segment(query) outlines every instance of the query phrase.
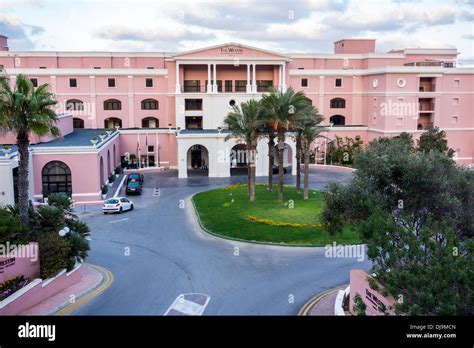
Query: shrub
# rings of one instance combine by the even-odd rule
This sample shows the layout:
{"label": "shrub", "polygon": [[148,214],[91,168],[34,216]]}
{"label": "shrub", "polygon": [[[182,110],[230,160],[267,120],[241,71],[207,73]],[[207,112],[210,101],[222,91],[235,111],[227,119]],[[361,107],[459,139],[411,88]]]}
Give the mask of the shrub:
{"label": "shrub", "polygon": [[104,184],[105,185],[102,185],[101,189],[101,193],[105,195],[106,194],[108,193],[109,188],[108,186]]}
{"label": "shrub", "polygon": [[38,238],[40,257],[40,272],[43,279],[49,278],[55,276],[60,270],[65,268],[70,270],[74,264],[71,260],[71,243],[65,238],[60,237],[57,233],[45,233]]}
{"label": "shrub", "polygon": [[115,176],[114,174],[110,174],[108,178],[108,180],[111,184],[112,183],[115,181]]}
{"label": "shrub", "polygon": [[4,244],[8,241],[11,243],[20,244],[27,243],[28,237],[28,231],[21,227],[18,216],[14,215],[11,211],[6,208],[0,208],[0,243]]}

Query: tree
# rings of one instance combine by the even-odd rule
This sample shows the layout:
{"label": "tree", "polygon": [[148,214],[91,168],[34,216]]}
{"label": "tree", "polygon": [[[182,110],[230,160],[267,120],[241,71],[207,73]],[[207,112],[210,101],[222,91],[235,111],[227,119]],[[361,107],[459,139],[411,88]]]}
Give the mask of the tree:
{"label": "tree", "polygon": [[448,143],[446,139],[446,133],[433,125],[429,125],[425,132],[421,135],[417,143],[418,145],[418,151],[426,153],[432,151],[437,151],[442,153],[446,155],[451,158],[454,155],[455,151],[447,146]]}
{"label": "tree", "polygon": [[474,228],[474,171],[456,165],[453,160],[440,151],[414,151],[409,141],[403,138],[382,138],[370,142],[366,150],[356,154],[355,165],[358,169],[353,179],[346,186],[333,183],[324,191],[325,203],[322,219],[330,232],[335,233],[347,224],[360,232],[368,247],[368,256],[373,262],[373,272],[395,299],[403,299],[394,306],[398,314],[439,315],[470,314],[474,309],[474,299],[471,292],[474,287],[473,260],[472,256]]}
{"label": "tree", "polygon": [[[310,149],[311,144],[315,141],[318,136],[324,129],[318,125],[323,121],[324,117],[317,112],[319,111],[310,104],[301,115],[299,119],[295,121],[295,126],[299,133],[301,137],[300,141],[302,146],[304,162],[304,200],[307,200],[309,195],[309,171]],[[301,161],[298,157],[296,161]],[[298,172],[299,174],[299,167]]]}
{"label": "tree", "polygon": [[262,118],[261,107],[259,102],[253,99],[240,104],[240,106],[236,105],[233,107],[233,111],[228,114],[223,123],[230,129],[230,134],[225,138],[227,140],[233,137],[240,139],[245,142],[247,151],[248,183],[248,193],[250,201],[255,201],[255,195],[256,169],[255,169],[257,145],[260,135],[260,131],[264,121]]}
{"label": "tree", "polygon": [[273,89],[268,95],[264,94],[261,101],[264,114],[270,125],[277,132],[278,150],[278,162],[279,166],[278,175],[278,201],[283,202],[283,157],[285,146],[285,139],[286,133],[291,129],[293,120],[296,120],[308,105],[308,100],[303,92],[296,92],[291,88],[290,88],[284,92]]}
{"label": "tree", "polygon": [[35,89],[29,78],[23,75],[18,75],[13,89],[9,84],[7,79],[0,80],[0,126],[6,131],[16,133],[16,143],[18,147],[19,159],[19,164],[18,173],[19,177],[18,184],[18,196],[20,215],[20,223],[25,227],[28,223],[28,195],[29,187],[28,176],[30,135],[44,136],[50,134],[56,137],[60,136],[60,130],[56,127],[57,117],[53,108],[57,103],[53,95],[49,90],[49,84],[43,84]]}

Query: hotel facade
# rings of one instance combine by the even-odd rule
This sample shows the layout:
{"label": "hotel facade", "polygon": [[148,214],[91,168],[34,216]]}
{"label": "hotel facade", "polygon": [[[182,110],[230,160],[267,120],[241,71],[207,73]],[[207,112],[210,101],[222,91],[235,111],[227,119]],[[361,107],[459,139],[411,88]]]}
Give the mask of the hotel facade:
{"label": "hotel facade", "polygon": [[[233,105],[253,98],[258,99],[272,87],[283,91],[290,87],[304,92],[325,118],[323,124],[328,128],[312,146],[318,164],[327,164],[325,153],[329,142],[337,137],[358,137],[366,143],[378,137],[395,136],[402,132],[412,133],[416,139],[430,123],[446,131],[449,146],[456,151],[455,159],[461,165],[472,165],[474,154],[474,69],[457,66],[457,49],[406,49],[380,53],[375,51],[375,39],[348,39],[335,42],[333,54],[279,53],[235,43],[231,43],[180,53],[152,52],[10,52],[6,37],[0,36],[0,65],[13,84],[17,74],[26,74],[36,86],[48,82],[58,101],[59,127],[62,133],[61,139],[31,137],[30,195],[32,200],[41,201],[50,192],[67,192],[78,203],[92,203],[101,201],[101,187],[121,162],[136,159],[143,171],[177,169],[180,179],[198,173],[214,177],[228,177],[233,173],[232,168],[241,164],[231,160],[231,153],[243,146],[235,139],[226,140],[227,133],[222,122]],[[2,134],[0,144],[6,145],[0,152],[0,204],[10,204],[15,201],[18,160],[14,134]],[[268,146],[263,138],[257,148],[257,176],[268,174]],[[295,173],[295,143],[288,135],[283,164]]]}

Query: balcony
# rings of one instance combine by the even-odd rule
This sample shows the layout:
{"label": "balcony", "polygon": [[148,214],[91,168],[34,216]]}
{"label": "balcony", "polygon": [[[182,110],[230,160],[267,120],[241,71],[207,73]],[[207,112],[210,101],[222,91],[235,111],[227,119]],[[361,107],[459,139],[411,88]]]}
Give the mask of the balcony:
{"label": "balcony", "polygon": [[421,77],[419,81],[419,92],[435,92],[436,88],[435,79],[434,77]]}
{"label": "balcony", "polygon": [[429,126],[433,124],[432,118],[432,114],[420,113],[419,116],[417,127],[418,130],[424,130],[428,128]]}
{"label": "balcony", "polygon": [[435,108],[435,106],[434,99],[430,99],[424,98],[425,99],[420,99],[418,105],[418,110],[421,112],[434,112]]}
{"label": "balcony", "polygon": [[434,84],[420,84],[419,91],[420,92],[435,92],[436,90],[436,85]]}

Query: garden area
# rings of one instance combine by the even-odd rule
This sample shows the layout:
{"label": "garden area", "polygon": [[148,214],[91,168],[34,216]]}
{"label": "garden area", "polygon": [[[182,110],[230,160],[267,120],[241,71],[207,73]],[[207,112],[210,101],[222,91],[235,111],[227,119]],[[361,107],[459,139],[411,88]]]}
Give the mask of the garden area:
{"label": "garden area", "polygon": [[249,203],[246,184],[240,184],[196,194],[193,198],[194,203],[202,224],[209,232],[222,236],[250,241],[284,244],[314,246],[331,244],[335,241],[342,244],[350,244],[362,242],[359,235],[348,227],[336,235],[330,235],[324,228],[318,218],[319,213],[323,210],[324,204],[322,193],[311,189],[308,201],[303,199],[303,194],[296,192],[294,187],[285,186],[283,190],[285,199],[284,203],[278,203],[277,190],[268,191],[267,185],[256,184],[256,200]]}

